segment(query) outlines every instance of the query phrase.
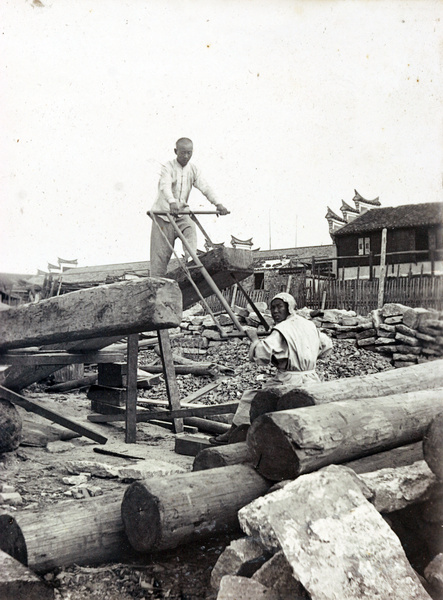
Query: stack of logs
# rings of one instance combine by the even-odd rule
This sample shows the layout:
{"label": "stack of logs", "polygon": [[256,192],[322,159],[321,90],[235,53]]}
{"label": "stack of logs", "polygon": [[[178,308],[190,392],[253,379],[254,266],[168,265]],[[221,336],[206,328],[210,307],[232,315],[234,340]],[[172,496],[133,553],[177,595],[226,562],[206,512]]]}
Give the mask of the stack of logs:
{"label": "stack of logs", "polygon": [[[398,539],[381,516],[424,501],[433,501],[436,478],[423,459],[423,436],[432,437],[436,451],[429,442],[425,458],[441,478],[442,435],[428,435],[430,424],[443,410],[443,360],[370,375],[314,384],[273,397],[279,408],[289,403],[293,408],[259,415],[251,424],[246,442],[202,450],[196,457],[192,472],[137,481],[129,485],[126,492],[83,501],[80,514],[78,505],[67,504],[54,507],[50,515],[20,514],[0,516],[0,548],[39,572],[74,563],[85,564],[122,559],[122,550],[128,542],[138,553],[168,549],[236,528],[240,523],[244,532],[262,546],[269,561],[284,561],[300,589],[299,597],[320,600],[328,598],[429,598],[405,556]],[[242,595],[232,587],[246,584],[231,578],[220,578],[219,600],[236,597],[265,597],[252,591]]]}

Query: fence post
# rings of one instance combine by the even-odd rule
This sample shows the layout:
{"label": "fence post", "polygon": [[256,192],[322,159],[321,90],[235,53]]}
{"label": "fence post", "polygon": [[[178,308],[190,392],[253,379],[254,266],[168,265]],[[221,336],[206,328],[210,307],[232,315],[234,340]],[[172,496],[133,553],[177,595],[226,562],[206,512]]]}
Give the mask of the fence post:
{"label": "fence post", "polygon": [[382,309],[384,298],[384,294],[386,271],[386,256],[387,234],[387,229],[384,227],[382,231],[381,248],[380,264],[379,281],[378,300],[377,307]]}
{"label": "fence post", "polygon": [[372,281],[373,279],[373,251],[370,251],[369,256],[369,280]]}

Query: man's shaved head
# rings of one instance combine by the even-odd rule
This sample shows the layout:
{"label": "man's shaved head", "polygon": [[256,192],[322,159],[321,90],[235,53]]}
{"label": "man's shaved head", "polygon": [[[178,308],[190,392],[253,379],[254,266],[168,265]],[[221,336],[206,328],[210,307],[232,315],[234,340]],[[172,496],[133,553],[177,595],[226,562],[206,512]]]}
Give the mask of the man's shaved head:
{"label": "man's shaved head", "polygon": [[174,151],[177,157],[177,160],[182,167],[186,166],[192,156],[193,152],[193,142],[188,138],[180,138],[176,143],[176,147]]}
{"label": "man's shaved head", "polygon": [[178,139],[176,143],[176,148],[178,145],[187,144],[193,144],[192,140],[191,140],[188,138],[183,137],[183,138]]}

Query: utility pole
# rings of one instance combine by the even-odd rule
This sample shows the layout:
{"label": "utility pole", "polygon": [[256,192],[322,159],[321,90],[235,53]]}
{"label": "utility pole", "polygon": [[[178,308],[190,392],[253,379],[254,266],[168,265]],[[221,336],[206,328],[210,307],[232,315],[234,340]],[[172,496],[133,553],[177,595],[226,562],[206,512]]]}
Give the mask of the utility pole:
{"label": "utility pole", "polygon": [[271,212],[269,209],[268,214],[268,220],[269,238],[269,248],[271,251],[272,246],[271,239]]}

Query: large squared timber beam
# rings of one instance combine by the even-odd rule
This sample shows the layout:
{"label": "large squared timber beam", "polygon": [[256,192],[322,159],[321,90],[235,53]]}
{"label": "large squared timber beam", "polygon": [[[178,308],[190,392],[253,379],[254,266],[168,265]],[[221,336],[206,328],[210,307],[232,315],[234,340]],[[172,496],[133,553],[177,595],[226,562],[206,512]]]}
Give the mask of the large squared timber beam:
{"label": "large squared timber beam", "polygon": [[182,313],[182,297],[177,283],[171,280],[156,278],[143,278],[142,280],[111,284],[80,290],[31,304],[24,305],[0,313],[0,351],[37,345],[52,344],[108,336],[124,336],[145,331],[170,328],[179,326]]}

